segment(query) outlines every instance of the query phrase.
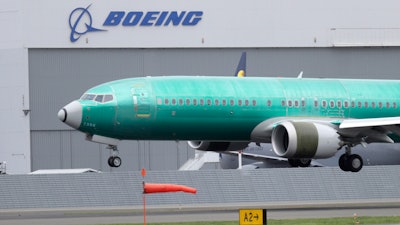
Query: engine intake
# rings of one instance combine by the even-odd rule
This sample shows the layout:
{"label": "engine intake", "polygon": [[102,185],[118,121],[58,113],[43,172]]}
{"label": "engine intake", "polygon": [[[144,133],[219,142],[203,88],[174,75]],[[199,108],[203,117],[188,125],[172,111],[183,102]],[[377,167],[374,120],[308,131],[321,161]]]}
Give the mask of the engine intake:
{"label": "engine intake", "polygon": [[197,150],[210,151],[233,151],[242,150],[248,146],[249,142],[217,142],[197,141],[188,141],[189,146]]}
{"label": "engine intake", "polygon": [[306,122],[297,122],[285,121],[275,127],[272,133],[271,141],[272,143],[274,152],[279,156],[287,158],[328,158],[334,155],[339,148],[339,144],[340,140],[336,130],[330,126],[316,123]]}

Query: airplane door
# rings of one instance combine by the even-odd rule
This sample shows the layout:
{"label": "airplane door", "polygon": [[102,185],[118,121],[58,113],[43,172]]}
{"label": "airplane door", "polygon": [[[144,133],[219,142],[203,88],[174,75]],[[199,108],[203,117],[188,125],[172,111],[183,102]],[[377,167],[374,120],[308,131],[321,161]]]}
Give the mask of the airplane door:
{"label": "airplane door", "polygon": [[143,118],[147,118],[150,117],[150,105],[149,94],[147,89],[143,87],[139,87],[141,88],[132,88],[133,102],[134,110],[136,118],[137,117]]}

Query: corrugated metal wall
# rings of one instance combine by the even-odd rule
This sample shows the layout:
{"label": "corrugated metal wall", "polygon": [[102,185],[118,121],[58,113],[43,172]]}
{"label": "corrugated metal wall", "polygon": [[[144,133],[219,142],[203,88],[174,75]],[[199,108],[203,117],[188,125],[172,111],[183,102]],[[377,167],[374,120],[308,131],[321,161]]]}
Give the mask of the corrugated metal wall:
{"label": "corrugated metal wall", "polygon": [[[197,194],[169,193],[148,195],[146,199],[148,205],[159,207],[167,207],[173,205],[183,207],[197,207],[208,204],[224,204],[229,207],[237,203],[246,203],[250,206],[256,203],[273,206],[277,204],[316,204],[346,202],[356,203],[360,200],[368,201],[395,201],[400,202],[400,166],[370,166],[357,173],[342,172],[338,167],[312,168],[285,168],[250,170],[160,171],[149,171],[144,180],[150,183],[171,183],[191,186],[197,188]],[[33,208],[78,207],[142,206],[142,183],[143,179],[139,171],[133,172],[99,173],[46,175],[20,175],[0,176],[0,181],[2,185],[0,209]]]}
{"label": "corrugated metal wall", "polygon": [[[85,90],[100,83],[122,78],[152,75],[220,75],[232,76],[235,69],[241,53],[244,49],[29,49],[29,71],[30,89],[32,170],[43,168],[63,168],[92,167],[96,169],[108,170],[106,163],[108,152],[103,150],[106,147],[84,141],[83,135],[71,129],[59,121],[56,115],[59,109],[71,101],[80,97]],[[365,78],[392,78],[399,79],[400,47],[380,48],[375,48],[270,48],[248,49],[247,64],[248,76],[297,76],[300,71],[304,71],[304,77]],[[156,169],[177,169],[190,157],[194,156],[194,151],[188,148],[185,143],[163,142],[123,142],[120,147],[123,164],[119,171],[140,169],[142,165]]]}

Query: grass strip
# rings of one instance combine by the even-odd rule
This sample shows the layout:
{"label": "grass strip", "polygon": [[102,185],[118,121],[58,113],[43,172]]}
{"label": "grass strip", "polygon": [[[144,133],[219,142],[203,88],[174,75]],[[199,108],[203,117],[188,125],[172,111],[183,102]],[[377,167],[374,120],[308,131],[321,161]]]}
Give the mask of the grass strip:
{"label": "grass strip", "polygon": [[[279,219],[281,220],[269,219],[267,222],[268,225],[349,225],[368,224],[372,224],[376,225],[381,224],[400,224],[400,216],[391,216],[387,217],[383,216],[381,217],[359,217],[355,218],[351,217],[329,218],[302,219]],[[175,223],[177,222],[167,223],[147,223],[147,225],[208,225],[238,225],[238,221],[206,221],[202,222],[181,222]],[[128,224],[109,224],[112,225],[139,225],[144,223],[138,223],[134,224],[130,223]]]}

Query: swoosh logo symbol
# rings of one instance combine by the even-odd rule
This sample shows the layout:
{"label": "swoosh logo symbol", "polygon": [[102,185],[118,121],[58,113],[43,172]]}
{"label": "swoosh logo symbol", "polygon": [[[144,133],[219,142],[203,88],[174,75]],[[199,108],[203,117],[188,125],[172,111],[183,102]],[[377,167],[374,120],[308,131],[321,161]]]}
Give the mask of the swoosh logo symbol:
{"label": "swoosh logo symbol", "polygon": [[81,7],[75,9],[70,13],[69,20],[69,25],[71,30],[70,37],[70,42],[74,42],[78,41],[81,36],[86,34],[86,33],[90,32],[107,31],[105,30],[96,28],[92,26],[92,17],[88,9],[91,5],[91,4],[85,8]]}

